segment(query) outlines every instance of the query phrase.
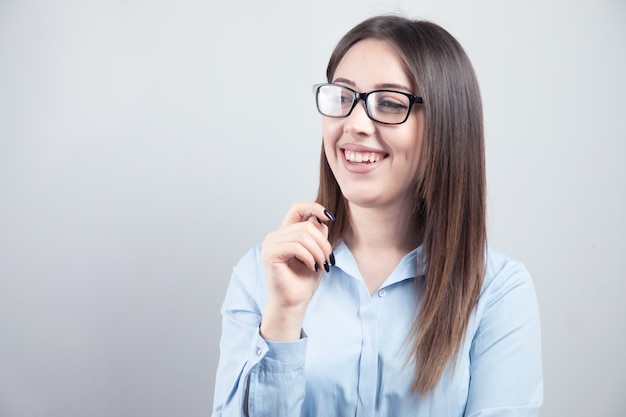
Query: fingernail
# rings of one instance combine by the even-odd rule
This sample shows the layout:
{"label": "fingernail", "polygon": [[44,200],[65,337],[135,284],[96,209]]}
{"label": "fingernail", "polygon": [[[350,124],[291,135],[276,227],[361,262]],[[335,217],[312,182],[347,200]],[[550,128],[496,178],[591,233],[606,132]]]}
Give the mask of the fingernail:
{"label": "fingernail", "polygon": [[335,266],[335,257],[333,252],[331,252],[329,256],[331,266]]}
{"label": "fingernail", "polygon": [[322,225],[322,221],[316,216],[314,216],[320,225],[321,223]]}
{"label": "fingernail", "polygon": [[330,267],[327,261],[324,261],[324,265],[323,265],[326,272],[329,273],[330,271]]}
{"label": "fingernail", "polygon": [[319,268],[317,263],[315,263],[314,266],[315,272],[318,272]]}
{"label": "fingernail", "polygon": [[329,220],[334,221],[335,221],[335,219],[334,215],[327,210],[325,208],[324,213]]}

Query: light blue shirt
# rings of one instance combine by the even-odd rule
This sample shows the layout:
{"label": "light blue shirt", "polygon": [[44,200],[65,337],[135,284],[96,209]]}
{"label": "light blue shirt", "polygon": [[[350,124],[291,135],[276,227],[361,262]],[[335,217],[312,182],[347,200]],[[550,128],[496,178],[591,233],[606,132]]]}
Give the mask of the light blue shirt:
{"label": "light blue shirt", "polygon": [[406,255],[376,293],[370,294],[348,247],[341,243],[335,250],[336,266],[323,276],[306,312],[301,340],[283,343],[266,341],[259,334],[261,314],[269,297],[261,262],[260,245],[249,251],[235,267],[222,309],[223,325],[220,360],[217,373],[213,416],[324,417],[364,416],[415,417],[523,417],[538,416],[543,397],[539,312],[534,288],[530,275],[522,264],[494,250],[488,250],[487,267],[480,299],[475,307],[454,370],[449,365],[437,387],[423,398],[409,390],[414,376],[414,367],[408,360],[411,343],[407,343],[407,335],[414,316],[416,294],[414,288],[419,248]]}

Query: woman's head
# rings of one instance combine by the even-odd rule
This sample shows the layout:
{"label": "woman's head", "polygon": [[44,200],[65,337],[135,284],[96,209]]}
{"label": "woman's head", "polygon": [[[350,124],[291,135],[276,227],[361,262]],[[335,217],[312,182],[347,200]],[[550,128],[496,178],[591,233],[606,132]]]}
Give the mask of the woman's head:
{"label": "woman's head", "polygon": [[[410,20],[399,16],[378,16],[363,21],[352,29],[340,40],[330,58],[327,69],[327,82],[332,83],[336,78],[336,72],[349,52],[358,44],[365,40],[377,40],[386,42],[392,47],[403,64],[406,76],[413,94],[422,98],[423,103],[413,106],[411,113],[423,113],[423,126],[417,134],[422,135],[421,145],[415,148],[419,154],[419,165],[415,180],[411,199],[414,211],[423,215],[436,201],[443,198],[468,197],[467,193],[472,193],[470,200],[483,198],[484,169],[482,111],[479,89],[470,61],[458,42],[444,29],[430,22]],[[336,212],[346,222],[338,222],[330,239],[339,240],[348,227],[347,203],[341,192],[323,149],[321,161],[321,180],[318,200]],[[423,217],[419,223],[423,226],[429,221]],[[476,186],[471,192],[467,187],[470,183]],[[365,74],[369,69],[365,67],[361,69]]]}
{"label": "woman's head", "polygon": [[331,83],[317,87],[317,102],[319,111],[325,115],[322,124],[325,158],[341,190],[342,198],[349,202],[351,210],[357,207],[380,210],[389,215],[403,216],[412,206],[412,191],[415,187],[424,127],[424,112],[419,106],[421,99],[415,95],[414,84],[401,58],[394,47],[387,41],[370,38],[359,41],[348,50],[337,66]]}

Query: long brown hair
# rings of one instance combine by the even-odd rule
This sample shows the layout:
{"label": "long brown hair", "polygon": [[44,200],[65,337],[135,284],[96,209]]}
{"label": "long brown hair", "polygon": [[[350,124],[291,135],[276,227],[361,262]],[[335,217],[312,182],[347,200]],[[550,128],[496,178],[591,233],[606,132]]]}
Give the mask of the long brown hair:
{"label": "long brown hair", "polygon": [[[327,69],[327,80],[331,83],[338,64],[349,49],[359,41],[369,38],[385,40],[395,47],[424,102],[425,126],[413,211],[417,219],[415,232],[423,243],[419,262],[427,272],[416,280],[416,313],[408,339],[412,345],[411,356],[416,370],[412,390],[424,395],[435,388],[447,366],[454,367],[468,324],[471,313],[479,297],[483,279],[486,244],[486,215],[484,141],[482,107],[478,83],[470,61],[460,44],[445,30],[432,22],[412,20],[397,16],[377,16],[364,21],[352,29],[341,39],[331,56]],[[322,147],[320,179],[317,201],[336,215],[336,221],[330,225],[330,241],[335,246],[349,230],[350,221],[347,203],[331,170]]]}

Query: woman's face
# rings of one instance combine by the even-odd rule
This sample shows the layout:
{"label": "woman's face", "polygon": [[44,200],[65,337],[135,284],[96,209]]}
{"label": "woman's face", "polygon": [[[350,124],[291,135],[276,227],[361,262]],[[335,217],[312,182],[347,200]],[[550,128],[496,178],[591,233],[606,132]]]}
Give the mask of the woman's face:
{"label": "woman's face", "polygon": [[[344,196],[351,205],[372,208],[404,208],[412,203],[423,137],[424,115],[421,105],[414,105],[406,122],[398,125],[386,125],[371,120],[366,113],[363,101],[359,100],[350,115],[344,118],[323,117],[323,137],[326,157]],[[403,63],[394,48],[388,42],[375,39],[366,39],[355,44],[344,56],[337,67],[332,82],[346,86],[361,93],[379,89],[390,89],[417,95]]]}

